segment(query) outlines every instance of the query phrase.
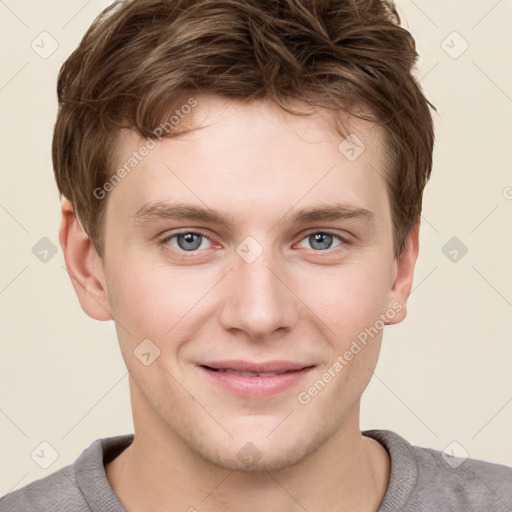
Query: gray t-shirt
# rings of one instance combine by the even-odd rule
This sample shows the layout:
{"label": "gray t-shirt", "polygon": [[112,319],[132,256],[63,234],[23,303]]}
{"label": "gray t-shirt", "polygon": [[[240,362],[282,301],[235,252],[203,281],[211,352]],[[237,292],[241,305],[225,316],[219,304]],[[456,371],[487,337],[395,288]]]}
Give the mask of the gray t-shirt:
{"label": "gray t-shirt", "polygon": [[[370,430],[362,433],[380,442],[391,456],[391,473],[388,488],[378,512],[439,512],[512,512],[512,468],[473,459],[465,460],[447,457],[439,451],[413,446],[397,434],[386,430]],[[73,464],[67,466],[46,477],[31,483],[20,489],[12,492],[0,499],[0,512],[126,512],[106,478],[104,464],[112,460],[133,442],[133,434],[95,440]]]}

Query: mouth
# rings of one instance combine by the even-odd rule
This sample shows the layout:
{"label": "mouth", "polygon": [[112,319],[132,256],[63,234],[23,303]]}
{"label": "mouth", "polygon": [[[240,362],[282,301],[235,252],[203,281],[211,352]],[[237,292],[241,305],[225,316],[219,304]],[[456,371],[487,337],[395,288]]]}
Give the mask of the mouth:
{"label": "mouth", "polygon": [[199,369],[212,381],[229,393],[247,398],[264,398],[276,395],[297,385],[315,365],[286,361],[271,361],[259,363],[244,361],[222,361],[220,362],[209,362],[197,365]]}
{"label": "mouth", "polygon": [[205,366],[205,368],[209,370],[214,371],[222,372],[235,375],[239,375],[243,377],[272,377],[278,375],[282,375],[289,372],[295,370],[291,370],[283,372],[251,372],[241,371],[230,369],[220,369],[212,368]]}

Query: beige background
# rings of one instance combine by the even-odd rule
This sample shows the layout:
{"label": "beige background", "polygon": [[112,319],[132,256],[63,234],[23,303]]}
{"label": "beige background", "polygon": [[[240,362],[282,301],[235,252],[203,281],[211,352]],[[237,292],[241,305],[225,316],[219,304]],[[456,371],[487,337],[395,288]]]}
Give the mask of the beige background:
{"label": "beige background", "polygon": [[[421,57],[418,74],[429,98],[439,109],[434,173],[426,192],[420,254],[407,322],[387,330],[377,372],[363,399],[362,428],[385,428],[397,431],[415,444],[467,454],[512,466],[512,270],[512,177],[509,152],[512,146],[511,1],[402,0],[398,2],[405,26],[416,36]],[[126,372],[112,325],[91,320],[82,312],[66,273],[61,250],[42,263],[31,250],[44,236],[58,246],[59,201],[53,178],[50,156],[51,134],[56,111],[55,85],[58,69],[107,0],[1,0],[0,5],[0,32],[3,64],[0,70],[1,156],[0,220],[2,237],[0,283],[1,336],[0,355],[0,496],[71,462],[96,438],[132,431]],[[454,236],[469,249],[453,263],[453,248],[441,249]],[[40,53],[51,51],[53,42],[45,31],[59,44],[55,52],[43,59],[31,46],[31,42]],[[48,442],[59,455],[46,470],[39,466],[52,463],[52,450],[41,442]]]}

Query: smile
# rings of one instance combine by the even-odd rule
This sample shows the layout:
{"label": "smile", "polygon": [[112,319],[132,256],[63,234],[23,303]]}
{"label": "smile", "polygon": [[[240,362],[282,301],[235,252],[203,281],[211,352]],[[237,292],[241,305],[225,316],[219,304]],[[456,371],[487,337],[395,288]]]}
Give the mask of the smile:
{"label": "smile", "polygon": [[266,398],[277,395],[299,384],[306,375],[315,366],[300,363],[283,361],[275,361],[263,363],[254,363],[243,361],[227,361],[225,362],[211,363],[198,365],[198,367],[207,378],[222,389],[234,395],[246,398]]}

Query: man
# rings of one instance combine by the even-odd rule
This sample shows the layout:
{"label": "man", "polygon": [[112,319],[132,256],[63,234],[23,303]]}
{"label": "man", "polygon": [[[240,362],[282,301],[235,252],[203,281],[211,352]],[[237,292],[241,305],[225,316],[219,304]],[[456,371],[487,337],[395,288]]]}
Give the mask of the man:
{"label": "man", "polygon": [[132,0],[117,3],[98,18],[60,72],[58,87],[60,108],[54,134],[53,153],[56,180],[63,198],[60,238],[69,274],[83,310],[94,319],[115,321],[121,352],[128,368],[135,434],[96,441],[71,465],[0,499],[0,511],[272,511],[434,511],[512,511],[512,468],[469,459],[455,469],[445,463],[438,451],[414,447],[393,431],[359,431],[359,403],[377,361],[384,326],[404,320],[417,256],[422,193],[431,171],[434,136],[429,104],[410,72],[417,56],[412,36],[401,27],[393,5],[385,1],[309,0]]}

